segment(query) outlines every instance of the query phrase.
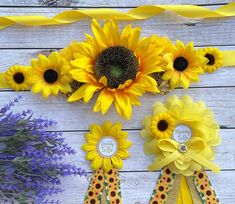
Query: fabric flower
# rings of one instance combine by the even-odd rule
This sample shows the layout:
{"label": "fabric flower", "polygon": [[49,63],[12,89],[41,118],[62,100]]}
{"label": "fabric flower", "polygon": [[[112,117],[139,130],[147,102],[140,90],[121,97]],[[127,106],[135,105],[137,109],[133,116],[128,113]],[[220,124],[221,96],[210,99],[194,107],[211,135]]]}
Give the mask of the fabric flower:
{"label": "fabric flower", "polygon": [[[156,157],[153,163],[150,167],[151,171],[157,169],[161,163],[160,160],[163,160],[172,153],[176,151],[174,159],[168,164],[170,169],[176,174],[191,175],[196,171],[198,171],[204,166],[188,156],[190,155],[178,151],[182,142],[178,141],[174,134],[178,126],[185,126],[189,129],[191,134],[189,138],[185,141],[183,143],[185,150],[193,151],[199,154],[201,159],[210,161],[215,158],[214,147],[220,144],[219,125],[215,120],[212,111],[206,107],[202,101],[194,102],[190,96],[184,96],[178,99],[176,96],[172,96],[167,99],[166,105],[160,102],[156,102],[153,106],[153,115],[146,116],[143,121],[143,129],[141,134],[145,141],[144,148],[144,152],[149,155],[155,155]],[[164,134],[161,131],[159,123],[162,123],[161,128],[165,126],[166,130],[170,126],[175,127]],[[153,131],[154,125],[157,130]]]}
{"label": "fabric flower", "polygon": [[7,71],[5,75],[6,81],[7,82],[9,86],[17,91],[22,90],[26,90],[31,85],[30,80],[30,67],[28,67],[21,65],[12,65]]}
{"label": "fabric flower", "polygon": [[[90,126],[90,131],[86,136],[87,143],[86,143],[82,146],[83,150],[87,152],[86,157],[87,160],[92,160],[91,165],[92,169],[96,170],[100,168],[104,169],[107,173],[108,172],[113,168],[121,169],[123,165],[123,163],[122,159],[128,158],[129,156],[128,149],[132,144],[131,142],[127,140],[128,133],[126,132],[121,131],[121,124],[116,122],[113,126],[111,122],[107,121],[101,126],[94,124]],[[106,156],[102,154],[100,148],[99,150],[99,146],[103,144],[101,142],[106,140],[107,138],[110,143],[111,141],[111,145],[115,145],[115,146],[112,152],[111,150],[106,148],[106,149],[111,151],[111,155],[110,152],[108,152]]]}
{"label": "fabric flower", "polygon": [[149,75],[155,72],[164,71],[161,67],[162,59],[161,55],[164,50],[163,46],[156,43],[158,39],[150,38],[152,37],[140,39],[140,27],[134,28],[130,25],[126,26],[121,32],[116,21],[112,20],[106,21],[102,28],[97,21],[93,19],[91,27],[94,35],[94,37],[86,33],[87,40],[80,44],[80,51],[76,53],[76,59],[70,63],[75,67],[71,72],[73,79],[84,84],[73,93],[68,99],[69,102],[77,101],[83,98],[85,103],[88,103],[93,96],[95,92],[100,91],[99,95],[94,107],[94,112],[101,111],[104,115],[109,109],[113,102],[120,116],[130,119],[132,112],[132,105],[140,105],[138,98],[140,96],[146,92],[151,92],[155,93],[159,92],[156,81]]}
{"label": "fabric flower", "polygon": [[199,50],[199,54],[200,54],[207,59],[207,63],[202,66],[204,67],[202,67],[205,72],[209,72],[210,73],[215,71],[223,65],[223,55],[221,51],[217,48],[213,48],[211,47],[209,48],[204,48]]}
{"label": "fabric flower", "polygon": [[189,87],[191,81],[195,82],[200,80],[198,75],[203,73],[203,71],[202,66],[206,63],[206,59],[199,54],[194,48],[193,42],[191,42],[186,45],[184,45],[181,41],[177,40],[176,45],[172,47],[171,51],[163,56],[165,63],[165,72],[163,76],[163,80],[168,80],[170,81],[170,85],[172,89],[181,85],[182,85],[184,89]]}
{"label": "fabric flower", "polygon": [[44,55],[40,54],[38,58],[39,59],[32,59],[31,64],[32,64],[32,68],[31,79],[32,87],[31,91],[36,94],[37,93],[41,92],[43,97],[47,98],[48,96],[52,94],[54,95],[58,95],[59,91],[66,94],[66,93],[71,92],[71,88],[70,84],[72,80],[70,73],[70,66],[66,60],[65,58],[61,57],[61,55],[57,52],[53,52],[47,57]]}

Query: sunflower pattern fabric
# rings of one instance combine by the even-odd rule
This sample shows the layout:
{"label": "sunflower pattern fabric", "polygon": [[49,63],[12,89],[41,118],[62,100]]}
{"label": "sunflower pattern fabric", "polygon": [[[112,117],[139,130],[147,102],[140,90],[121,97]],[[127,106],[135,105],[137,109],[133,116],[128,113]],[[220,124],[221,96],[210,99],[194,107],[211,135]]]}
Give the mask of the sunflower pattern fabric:
{"label": "sunflower pattern fabric", "polygon": [[167,99],[166,105],[160,102],[156,102],[153,106],[153,114],[145,117],[143,121],[143,127],[141,134],[144,140],[144,150],[145,154],[155,156],[153,163],[149,166],[149,170],[154,170],[163,169],[161,176],[160,176],[153,194],[150,200],[151,204],[162,203],[171,203],[184,204],[203,203],[207,204],[211,203],[215,204],[219,203],[215,193],[204,170],[206,168],[218,173],[221,169],[212,162],[215,157],[214,147],[220,144],[219,126],[215,119],[212,111],[206,107],[203,101],[194,102],[190,96],[183,96],[179,98],[172,96]]}
{"label": "sunflower pattern fabric", "polygon": [[85,34],[86,39],[80,42],[74,41],[68,46],[58,51],[52,51],[49,56],[40,54],[37,59],[31,59],[31,66],[17,65],[13,65],[4,73],[0,73],[0,88],[11,88],[17,91],[30,89],[34,94],[41,93],[44,99],[52,95],[65,94],[68,102],[73,102],[81,100],[85,103],[89,103],[91,99],[95,100],[93,111],[105,114],[113,104],[118,114],[128,120],[131,118],[133,106],[140,106],[139,97],[148,92],[155,94],[164,94],[175,88],[179,87],[188,88],[192,82],[199,82],[199,75],[206,72],[211,73],[223,66],[235,66],[235,51],[221,51],[214,47],[195,49],[193,41],[186,44],[178,40],[175,44],[166,37],[162,37],[153,35],[141,38],[141,28],[128,25],[121,30],[116,20],[107,20],[102,26],[93,18],[91,25],[92,34]]}
{"label": "sunflower pattern fabric", "polygon": [[100,126],[96,124],[92,124],[90,127],[90,132],[86,134],[86,138],[87,142],[82,147],[83,150],[86,151],[86,159],[91,161],[91,167],[94,171],[91,177],[90,183],[84,200],[84,204],[92,204],[107,203],[111,204],[113,203],[118,204],[122,204],[122,198],[121,194],[119,173],[118,170],[122,168],[123,164],[122,158],[123,159],[129,158],[129,154],[128,150],[132,143],[127,140],[128,133],[121,130],[121,124],[117,123],[113,125],[109,120]]}

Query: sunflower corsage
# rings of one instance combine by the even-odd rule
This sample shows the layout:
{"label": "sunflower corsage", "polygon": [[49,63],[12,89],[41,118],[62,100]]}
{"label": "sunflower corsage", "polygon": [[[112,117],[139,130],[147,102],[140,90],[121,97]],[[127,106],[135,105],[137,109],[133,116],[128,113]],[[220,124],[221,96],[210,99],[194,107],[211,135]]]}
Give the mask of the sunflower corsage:
{"label": "sunflower corsage", "polygon": [[93,97],[95,100],[93,111],[105,114],[113,104],[118,114],[128,120],[131,118],[133,106],[140,106],[139,97],[148,92],[156,94],[162,93],[164,94],[177,87],[189,88],[191,82],[195,82],[199,81],[199,75],[205,72],[213,72],[223,66],[235,66],[235,51],[220,51],[219,49],[212,47],[196,49],[193,42],[186,44],[178,40],[174,44],[166,37],[161,37],[154,35],[141,38],[141,28],[128,25],[121,30],[116,20],[107,20],[102,26],[93,18],[91,25],[92,35],[85,33],[86,39],[80,42],[74,41],[68,46],[59,51],[53,51],[47,56],[40,54],[37,59],[31,59],[31,66],[15,65],[11,66],[5,73],[0,73],[0,88],[12,88],[18,91],[31,89],[33,93],[41,93],[46,98],[51,95],[65,94],[69,102],[74,102],[82,99],[87,104]]}
{"label": "sunflower corsage", "polygon": [[153,106],[153,115],[146,116],[143,121],[143,127],[141,134],[145,141],[144,146],[144,152],[148,155],[152,155],[155,157],[153,163],[149,166],[149,170],[163,169],[150,200],[150,204],[161,203],[169,203],[186,204],[185,200],[190,204],[200,203],[209,204],[217,204],[219,202],[204,169],[209,169],[215,172],[219,172],[220,168],[211,162],[215,157],[214,147],[220,144],[219,126],[215,120],[212,111],[206,107],[202,101],[194,102],[190,96],[182,96],[180,99],[175,96],[170,96],[167,100],[166,104],[157,101]]}
{"label": "sunflower corsage", "polygon": [[120,185],[120,181],[118,169],[121,169],[123,165],[122,159],[125,159],[129,157],[128,149],[133,144],[127,140],[128,133],[121,130],[122,127],[120,123],[117,123],[113,125],[109,120],[100,126],[96,124],[92,124],[90,127],[90,132],[86,134],[86,138],[87,142],[82,147],[83,150],[86,151],[86,159],[91,161],[91,167],[94,171],[91,177],[90,183],[85,197],[84,204],[109,203],[122,203],[122,199]]}

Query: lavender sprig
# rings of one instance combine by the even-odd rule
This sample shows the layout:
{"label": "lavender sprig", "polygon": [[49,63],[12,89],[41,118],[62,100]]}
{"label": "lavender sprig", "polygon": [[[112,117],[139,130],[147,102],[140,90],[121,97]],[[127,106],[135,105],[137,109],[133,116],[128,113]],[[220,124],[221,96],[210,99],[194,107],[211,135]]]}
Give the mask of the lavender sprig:
{"label": "lavender sprig", "polygon": [[21,113],[13,113],[11,110],[22,97],[18,97],[4,106],[0,110],[0,203],[26,204],[30,203],[35,204],[59,204],[60,202],[56,200],[48,200],[48,196],[50,196],[62,192],[60,186],[60,177],[73,175],[86,176],[85,170],[72,164],[63,163],[62,160],[65,155],[72,155],[76,153],[70,146],[65,143],[61,133],[57,132],[46,131],[47,128],[55,124],[55,121],[39,118],[33,118],[31,110],[22,111]]}

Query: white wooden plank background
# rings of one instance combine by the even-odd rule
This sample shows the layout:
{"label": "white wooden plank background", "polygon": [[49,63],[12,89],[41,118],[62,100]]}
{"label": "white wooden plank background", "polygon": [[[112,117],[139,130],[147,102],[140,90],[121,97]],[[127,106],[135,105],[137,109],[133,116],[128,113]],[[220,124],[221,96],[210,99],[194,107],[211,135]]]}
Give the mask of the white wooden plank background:
{"label": "white wooden plank background", "polygon": [[[151,158],[144,155],[142,150],[143,142],[139,134],[141,127],[141,121],[144,115],[151,112],[151,106],[156,100],[164,101],[170,94],[182,95],[187,94],[192,96],[196,100],[204,100],[208,106],[212,108],[221,127],[222,144],[217,149],[217,156],[215,162],[221,166],[222,170],[220,174],[208,172],[214,187],[220,199],[222,204],[230,204],[235,203],[235,120],[235,72],[234,68],[223,68],[216,73],[201,75],[201,83],[193,84],[189,90],[178,89],[165,96],[147,94],[141,98],[142,106],[134,108],[132,119],[128,122],[119,118],[113,107],[105,117],[91,111],[95,101],[85,105],[80,102],[68,105],[64,96],[53,97],[46,101],[39,95],[33,95],[28,91],[17,93],[10,90],[0,90],[0,105],[4,104],[17,95],[23,95],[23,100],[16,108],[16,110],[33,109],[36,116],[42,116],[55,119],[59,122],[52,130],[63,131],[67,141],[78,153],[74,156],[69,157],[65,159],[83,167],[91,173],[88,162],[84,158],[84,153],[79,149],[84,140],[84,133],[88,131],[89,124],[96,122],[102,122],[110,118],[114,122],[120,120],[123,124],[123,128],[129,131],[129,139],[133,141],[133,145],[130,150],[132,157],[124,161],[124,167],[121,172],[123,200],[123,204],[147,204],[158,176],[159,172],[147,172],[147,166],[151,163]],[[30,59],[40,53],[47,53],[52,49],[62,48],[74,39],[79,40],[84,40],[83,32],[90,32],[90,18],[71,25],[37,28],[39,27],[29,28],[17,25],[0,31],[0,71],[4,71],[11,65],[15,63],[28,64]],[[185,42],[194,41],[196,46],[216,46],[223,50],[235,49],[235,18],[230,18],[215,20],[186,19],[171,13],[167,12],[156,17],[143,21],[130,22],[134,25],[142,27],[142,36],[146,36],[154,33],[168,36],[173,40],[179,39]],[[196,0],[192,2],[185,0],[141,0],[137,1],[127,0],[60,0],[1,0],[0,5],[0,15],[21,15],[26,14],[30,15],[37,14],[52,16],[61,11],[66,9],[88,7],[114,7],[120,10],[125,11],[132,7],[144,4],[192,4],[203,5],[209,8],[216,8],[233,0]],[[61,200],[63,204],[82,204],[88,184],[87,178],[72,177],[63,179],[62,186],[65,190],[63,193],[52,198]],[[121,26],[125,25],[129,22],[122,22]]]}

